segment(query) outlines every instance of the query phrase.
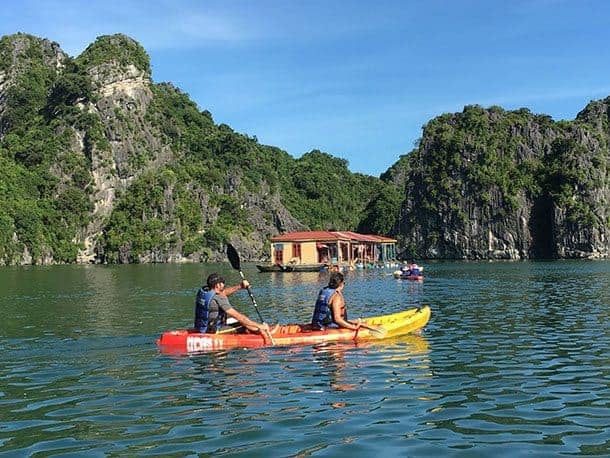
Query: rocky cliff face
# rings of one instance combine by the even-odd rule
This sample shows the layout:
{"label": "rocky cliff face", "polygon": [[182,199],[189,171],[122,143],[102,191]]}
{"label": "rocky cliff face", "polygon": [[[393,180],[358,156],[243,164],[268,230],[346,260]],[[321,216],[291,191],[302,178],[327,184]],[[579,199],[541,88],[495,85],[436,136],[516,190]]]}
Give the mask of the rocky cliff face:
{"label": "rocky cliff face", "polygon": [[[7,114],[7,106],[22,104],[26,105],[30,102],[26,97],[28,89],[43,92],[53,77],[61,72],[65,67],[68,56],[62,51],[57,43],[44,39],[39,39],[30,35],[19,33],[13,36],[0,38],[0,139],[6,133],[15,119]],[[39,81],[36,81],[38,87],[34,88],[29,87],[19,88],[20,80],[35,68],[40,65],[45,71],[36,71],[35,77]]]}
{"label": "rocky cliff face", "polygon": [[[181,159],[189,153],[174,146],[162,126],[176,122],[165,115],[155,111],[154,102],[155,95],[147,60],[133,58],[134,54],[145,54],[136,42],[122,35],[105,38],[105,46],[115,46],[123,58],[89,65],[87,71],[93,81],[97,99],[87,107],[88,111],[97,115],[101,121],[109,148],[93,147],[90,152],[95,193],[93,197],[95,204],[92,220],[86,232],[85,249],[79,255],[79,262],[98,262],[104,259],[104,248],[96,244],[96,240],[103,239],[105,224],[113,211],[117,194],[124,193],[139,176],[148,172],[162,170],[165,165]],[[154,217],[166,226],[163,230],[169,239],[171,233],[176,239],[176,243],[168,243],[135,252],[131,243],[124,244],[120,249],[119,262],[180,262],[208,260],[225,260],[222,244],[184,254],[184,234],[176,212],[185,193],[197,197],[200,225],[198,233],[203,235],[221,216],[221,210],[211,195],[228,196],[243,202],[244,215],[253,231],[232,237],[235,245],[241,248],[243,259],[257,259],[267,251],[264,247],[268,237],[283,229],[293,230],[305,227],[293,218],[280,201],[278,193],[270,194],[269,189],[264,183],[254,193],[244,190],[238,173],[228,170],[224,183],[211,189],[196,184],[168,183],[163,190],[163,204]],[[78,57],[86,62],[97,61],[86,55]],[[172,86],[166,86],[167,90],[176,91]],[[96,53],[88,48],[85,52]]]}
{"label": "rocky cliff face", "polygon": [[[242,249],[244,259],[257,259],[267,254],[266,239],[282,230],[304,229],[282,203],[279,193],[262,181],[256,187],[242,184],[239,165],[225,167],[223,179],[215,170],[213,180],[206,180],[206,168],[222,169],[223,155],[232,155],[232,131],[226,132],[222,143],[217,146],[212,143],[218,132],[209,115],[200,113],[186,96],[169,84],[152,83],[148,55],[137,42],[122,34],[100,37],[75,59],[69,58],[56,43],[23,34],[2,37],[0,44],[0,154],[17,162],[0,163],[0,177],[19,169],[37,179],[47,174],[54,184],[40,196],[51,202],[61,202],[56,216],[65,219],[61,212],[74,208],[77,212],[68,227],[55,229],[64,242],[41,227],[31,231],[19,229],[21,213],[13,208],[3,228],[8,234],[5,246],[0,246],[0,263],[47,264],[69,261],[78,246],[75,262],[174,262],[225,259],[223,242],[229,239]],[[28,137],[44,137],[50,134],[53,144],[40,153],[34,151]],[[12,151],[12,137],[23,139],[23,150],[17,157]],[[225,211],[238,214],[243,220],[222,224]],[[34,209],[37,214],[56,211],[51,203]],[[210,137],[209,141],[194,137],[193,124],[200,127],[199,133]],[[31,227],[48,216],[42,215],[22,224]],[[65,261],[57,257],[58,243],[66,249]],[[214,152],[217,161],[215,166],[205,157]],[[0,206],[16,206],[15,202],[4,202],[0,195]],[[32,195],[17,201],[27,205]]]}
{"label": "rocky cliff face", "polygon": [[409,156],[411,169],[406,180],[405,198],[395,230],[405,247],[404,257],[451,259],[607,258],[609,254],[610,221],[609,217],[610,181],[608,173],[607,124],[607,106],[594,105],[583,112],[577,121],[556,123],[546,116],[534,116],[526,110],[509,112],[496,108],[485,110],[477,106],[466,107],[463,113],[444,115],[430,122],[425,128],[420,147]]}
{"label": "rocky cliff face", "polygon": [[[93,211],[91,221],[82,234],[85,248],[79,252],[78,262],[95,262],[97,254],[96,240],[101,237],[103,228],[114,207],[117,194],[125,191],[134,179],[146,171],[157,168],[173,160],[174,156],[169,146],[162,141],[162,132],[147,121],[146,116],[153,97],[149,62],[146,57],[138,61],[137,56],[146,54],[140,45],[126,35],[116,35],[99,39],[85,50],[78,59],[93,83],[93,98],[87,105],[79,106],[81,110],[93,116],[100,123],[104,141],[85,143],[79,142],[79,152],[89,158],[91,165]],[[78,139],[84,139],[88,133],[75,129]]]}

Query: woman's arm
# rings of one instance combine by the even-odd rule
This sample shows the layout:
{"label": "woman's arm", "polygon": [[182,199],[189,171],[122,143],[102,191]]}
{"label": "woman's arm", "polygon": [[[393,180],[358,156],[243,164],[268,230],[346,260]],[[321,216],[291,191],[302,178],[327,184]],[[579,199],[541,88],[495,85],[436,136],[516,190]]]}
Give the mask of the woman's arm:
{"label": "woman's arm", "polygon": [[334,320],[340,327],[355,330],[359,329],[359,322],[355,325],[344,319],[341,315],[341,310],[344,304],[344,299],[342,295],[338,293],[334,293],[330,300],[330,304],[332,308]]}

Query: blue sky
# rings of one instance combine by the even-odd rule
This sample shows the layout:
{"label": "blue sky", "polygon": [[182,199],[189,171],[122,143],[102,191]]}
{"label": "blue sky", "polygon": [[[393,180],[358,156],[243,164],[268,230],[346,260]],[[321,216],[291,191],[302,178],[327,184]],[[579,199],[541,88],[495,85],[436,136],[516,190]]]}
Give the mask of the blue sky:
{"label": "blue sky", "polygon": [[460,111],[466,104],[498,105],[507,109],[526,107],[534,112],[549,114],[555,119],[572,119],[589,101],[610,96],[610,2],[587,0],[470,0],[420,1],[244,0],[98,1],[6,0],[0,10],[0,36],[22,31],[58,42],[66,53],[76,57],[101,34],[125,33],[140,42],[150,55],[154,82],[170,81],[189,95],[203,109],[209,110],[217,123],[226,123],[237,131],[258,138],[261,143],[277,146],[297,157],[315,148],[349,160],[350,170],[377,176],[398,160],[399,156],[412,150],[425,122],[442,113]]}

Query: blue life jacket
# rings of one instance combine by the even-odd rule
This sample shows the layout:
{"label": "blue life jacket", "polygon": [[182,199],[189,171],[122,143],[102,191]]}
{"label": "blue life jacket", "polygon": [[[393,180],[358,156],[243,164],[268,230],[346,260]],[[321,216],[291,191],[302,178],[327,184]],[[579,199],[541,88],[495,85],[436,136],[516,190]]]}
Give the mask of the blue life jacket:
{"label": "blue life jacket", "polygon": [[329,303],[332,296],[336,290],[326,287],[320,291],[316,301],[312,319],[312,325],[314,329],[323,329],[335,323],[331,308]]}
{"label": "blue life jacket", "polygon": [[196,300],[194,328],[199,332],[204,333],[215,333],[219,326],[226,321],[226,315],[224,311],[215,306],[210,310],[210,304],[216,292],[205,287],[201,287],[198,292]]}
{"label": "blue life jacket", "polygon": [[413,268],[410,273],[410,275],[414,275],[417,276],[421,275],[421,272],[419,268]]}

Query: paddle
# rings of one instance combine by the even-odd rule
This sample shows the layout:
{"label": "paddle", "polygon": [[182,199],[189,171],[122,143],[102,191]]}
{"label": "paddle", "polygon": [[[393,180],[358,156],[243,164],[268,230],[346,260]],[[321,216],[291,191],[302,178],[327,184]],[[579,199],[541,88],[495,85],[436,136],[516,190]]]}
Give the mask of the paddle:
{"label": "paddle", "polygon": [[239,326],[231,327],[223,329],[219,331],[217,331],[217,334],[234,333],[238,331],[242,330],[245,328],[241,325]]}
{"label": "paddle", "polygon": [[[227,255],[232,268],[238,271],[243,281],[245,278],[241,270],[240,259],[239,255],[237,251],[232,244],[228,243],[227,246]],[[265,321],[261,314],[259,310],[255,299],[253,295],[249,286],[248,285],[247,291],[254,307],[261,322],[265,325]],[[276,345],[272,337],[270,332],[267,332],[272,345]]]}
{"label": "paddle", "polygon": [[[232,244],[227,244],[227,255],[232,268],[238,271],[243,281],[245,278],[242,271],[241,271],[239,254]],[[257,304],[249,286],[248,285],[247,291],[252,302],[254,306],[258,316],[262,323],[266,323],[262,316],[258,308]]]}
{"label": "paddle", "polygon": [[367,329],[378,338],[382,338],[386,336],[387,334],[387,330],[381,327],[375,327],[367,325],[367,324],[362,323],[361,322],[360,327]]}

